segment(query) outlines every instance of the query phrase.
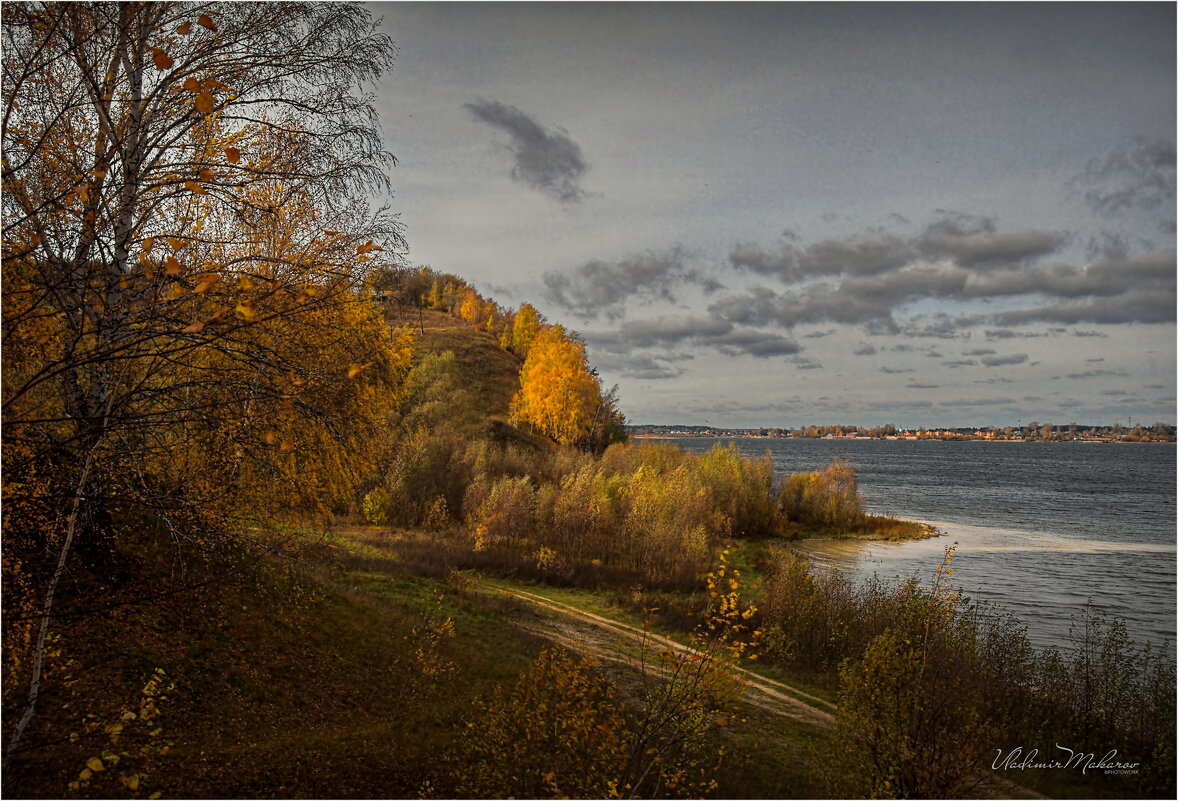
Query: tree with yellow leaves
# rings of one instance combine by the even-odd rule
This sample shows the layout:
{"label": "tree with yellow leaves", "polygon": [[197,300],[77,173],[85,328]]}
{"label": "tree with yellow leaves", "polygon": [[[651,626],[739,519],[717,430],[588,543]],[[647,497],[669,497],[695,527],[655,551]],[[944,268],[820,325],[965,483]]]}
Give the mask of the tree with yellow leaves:
{"label": "tree with yellow leaves", "polygon": [[601,397],[600,384],[588,365],[584,345],[569,336],[562,326],[556,325],[542,329],[528,349],[528,354],[520,373],[520,389],[513,402],[513,418],[563,444],[580,445],[586,443],[592,431]]}
{"label": "tree with yellow leaves", "polygon": [[544,319],[530,303],[523,303],[514,317],[510,339],[510,350],[522,359],[526,359],[530,348],[544,324]]}
{"label": "tree with yellow leaves", "polygon": [[345,466],[364,462],[408,360],[407,342],[389,335],[360,293],[368,271],[404,245],[398,221],[365,201],[371,190],[387,188],[386,154],[365,86],[391,64],[392,44],[361,6],[343,3],[194,4],[146,3],[5,3],[3,22],[3,457],[5,477],[5,576],[18,553],[42,573],[5,588],[5,608],[29,609],[28,596],[41,595],[37,625],[30,698],[6,751],[15,749],[35,704],[54,589],[76,549],[91,568],[108,569],[120,532],[146,518],[181,540],[259,512],[254,502],[311,509],[340,502]]}

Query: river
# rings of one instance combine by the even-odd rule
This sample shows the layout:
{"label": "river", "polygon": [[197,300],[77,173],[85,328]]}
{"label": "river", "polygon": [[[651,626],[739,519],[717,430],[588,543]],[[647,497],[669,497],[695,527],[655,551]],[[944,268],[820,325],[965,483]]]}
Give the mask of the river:
{"label": "river", "polygon": [[[837,541],[801,541],[795,545],[817,569],[846,569],[887,578],[914,575],[927,580],[941,562],[945,546],[958,540],[953,578],[969,598],[1013,612],[1027,627],[1030,639],[1036,646],[1067,645],[1069,625],[1080,617],[1086,603],[1124,621],[1135,642],[1174,643],[1176,620],[1176,447],[1163,444],[1044,443],[1031,442],[756,439],[736,439],[735,444],[744,455],[759,456],[769,451],[778,475],[821,468],[840,456],[854,464],[870,512],[929,522],[947,535],[930,540],[901,542]],[[686,450],[704,451],[716,444],[717,439],[685,438],[673,440]]]}

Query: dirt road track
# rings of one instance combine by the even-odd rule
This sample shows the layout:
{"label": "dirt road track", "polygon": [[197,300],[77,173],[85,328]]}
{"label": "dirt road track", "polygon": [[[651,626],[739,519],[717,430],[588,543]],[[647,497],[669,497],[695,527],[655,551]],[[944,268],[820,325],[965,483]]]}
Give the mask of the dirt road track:
{"label": "dirt road track", "polygon": [[[586,651],[600,661],[625,662],[616,645],[617,638],[634,643],[651,642],[684,654],[695,653],[694,649],[658,635],[525,590],[487,581],[489,588],[560,615],[564,620],[547,618],[530,628],[574,650]],[[829,729],[834,727],[837,705],[784,683],[738,668],[747,681],[745,701],[769,712]],[[987,776],[979,791],[980,797],[1044,799],[1049,798],[998,775]]]}

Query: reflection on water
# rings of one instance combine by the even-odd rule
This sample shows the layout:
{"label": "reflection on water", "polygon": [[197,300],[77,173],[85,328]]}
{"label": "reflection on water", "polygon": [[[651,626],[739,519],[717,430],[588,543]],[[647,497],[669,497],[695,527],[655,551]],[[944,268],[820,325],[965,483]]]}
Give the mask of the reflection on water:
{"label": "reflection on water", "polygon": [[[1133,639],[1158,643],[1175,641],[1176,515],[1176,448],[1171,445],[1124,445],[858,440],[736,439],[739,452],[756,458],[768,451],[778,475],[821,468],[836,457],[847,458],[857,469],[860,488],[871,512],[930,522],[948,535],[930,540],[897,543],[848,541],[797,544],[817,568],[838,567],[886,577],[916,576],[930,581],[947,545],[960,540],[952,578],[970,597],[1017,614],[1036,645],[1066,644],[1070,622],[1082,614],[1085,603],[1124,620]],[[695,452],[710,449],[717,440],[677,439],[679,446]]]}
{"label": "reflection on water", "polygon": [[932,523],[946,536],[926,540],[899,542],[851,540],[802,540],[791,545],[818,570],[839,569],[896,580],[912,577],[929,583],[948,546],[957,541],[953,581],[973,600],[1011,612],[1027,626],[1029,639],[1038,646],[1066,644],[1070,625],[1086,603],[1126,621],[1130,636],[1140,643],[1151,641],[1156,644],[1174,640],[1174,614],[1172,604],[1142,604],[1142,598],[1172,596],[1176,563],[1176,546],[1156,543],[1106,542],[1067,538],[1049,534],[939,522]]}

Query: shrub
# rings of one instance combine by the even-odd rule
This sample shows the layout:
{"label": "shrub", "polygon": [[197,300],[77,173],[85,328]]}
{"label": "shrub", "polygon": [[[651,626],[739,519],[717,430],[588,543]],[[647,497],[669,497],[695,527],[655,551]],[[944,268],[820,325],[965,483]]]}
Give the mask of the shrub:
{"label": "shrub", "polygon": [[854,468],[847,460],[836,459],[831,465],[817,472],[792,474],[784,481],[779,500],[781,514],[787,522],[844,532],[861,523],[865,516],[866,504],[857,487],[857,476]]}
{"label": "shrub", "polygon": [[908,583],[901,619],[872,641],[860,660],[848,661],[840,671],[841,689],[836,737],[847,762],[835,785],[842,794],[900,798],[933,798],[960,797],[976,778],[977,768],[990,742],[990,726],[979,681],[975,639],[961,600],[946,584],[953,548],[949,548],[931,591],[922,590],[913,582]]}
{"label": "shrub", "polygon": [[382,487],[376,487],[364,496],[362,510],[366,520],[375,525],[384,525],[389,522],[387,511],[389,500],[389,492]]}
{"label": "shrub", "polygon": [[624,707],[617,699],[612,685],[594,669],[593,663],[585,656],[578,662],[562,651],[551,647],[541,652],[529,670],[522,674],[510,693],[496,692],[476,709],[462,740],[463,774],[459,784],[459,796],[486,798],[602,798],[616,796],[616,782],[628,759],[628,725]]}

